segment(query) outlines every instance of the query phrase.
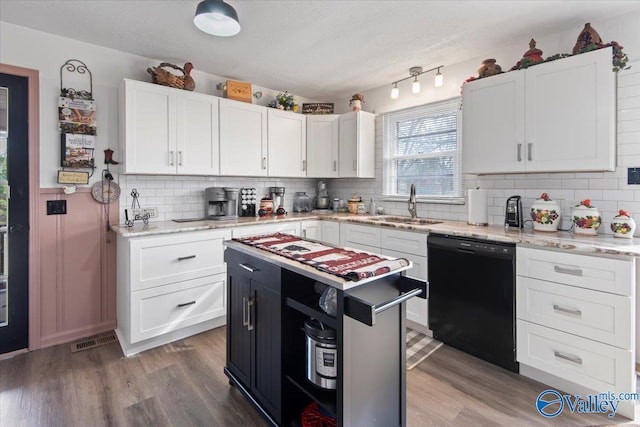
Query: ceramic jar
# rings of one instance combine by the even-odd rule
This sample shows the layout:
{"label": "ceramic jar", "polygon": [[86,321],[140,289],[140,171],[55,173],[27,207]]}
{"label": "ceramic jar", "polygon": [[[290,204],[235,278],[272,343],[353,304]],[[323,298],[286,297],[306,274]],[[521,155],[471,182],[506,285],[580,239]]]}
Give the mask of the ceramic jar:
{"label": "ceramic jar", "polygon": [[534,230],[553,232],[557,231],[561,220],[561,212],[559,204],[555,201],[550,199],[547,193],[543,193],[539,199],[538,199],[531,205],[530,216],[532,220]]}
{"label": "ceramic jar", "polygon": [[601,217],[600,212],[596,207],[591,205],[591,201],[588,199],[584,199],[580,204],[575,206],[572,210],[572,215],[571,213],[575,233],[585,235],[597,235],[597,231],[601,224]]}
{"label": "ceramic jar", "polygon": [[353,195],[351,199],[348,200],[348,207],[349,213],[353,214],[357,214],[358,212],[358,205],[361,201],[361,197],[354,195]]}
{"label": "ceramic jar", "polygon": [[611,229],[614,233],[614,237],[629,238],[633,238],[634,233],[636,228],[636,224],[634,220],[630,217],[626,211],[620,210],[618,215],[613,218],[611,222]]}

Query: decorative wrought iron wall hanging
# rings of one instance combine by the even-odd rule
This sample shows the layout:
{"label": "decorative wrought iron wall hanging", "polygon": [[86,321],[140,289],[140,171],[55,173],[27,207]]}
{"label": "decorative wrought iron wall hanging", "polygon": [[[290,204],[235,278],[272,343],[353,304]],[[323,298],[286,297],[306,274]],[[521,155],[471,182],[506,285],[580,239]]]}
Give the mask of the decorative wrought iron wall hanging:
{"label": "decorative wrought iron wall hanging", "polygon": [[[61,135],[61,164],[62,168],[81,169],[90,169],[90,176],[92,176],[95,169],[94,151],[95,147],[95,138],[97,134],[96,121],[96,109],[95,102],[92,97],[92,73],[83,61],[73,59],[69,59],[60,67],[60,97],[58,103],[59,124]],[[88,89],[65,87],[64,78],[65,73],[75,73],[88,76]]]}

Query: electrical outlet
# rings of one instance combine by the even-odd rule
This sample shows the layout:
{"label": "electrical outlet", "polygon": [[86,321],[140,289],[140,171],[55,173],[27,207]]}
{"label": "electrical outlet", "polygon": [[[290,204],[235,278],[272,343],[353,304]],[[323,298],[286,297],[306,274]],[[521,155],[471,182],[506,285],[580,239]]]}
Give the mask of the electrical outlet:
{"label": "electrical outlet", "polygon": [[640,168],[628,168],[628,185],[635,185],[640,184]]}
{"label": "electrical outlet", "polygon": [[152,207],[150,208],[142,208],[126,209],[126,217],[130,220],[141,219],[148,215],[148,218],[154,218],[158,216],[158,207]]}
{"label": "electrical outlet", "polygon": [[47,200],[47,215],[65,215],[67,212],[67,207],[66,200]]}

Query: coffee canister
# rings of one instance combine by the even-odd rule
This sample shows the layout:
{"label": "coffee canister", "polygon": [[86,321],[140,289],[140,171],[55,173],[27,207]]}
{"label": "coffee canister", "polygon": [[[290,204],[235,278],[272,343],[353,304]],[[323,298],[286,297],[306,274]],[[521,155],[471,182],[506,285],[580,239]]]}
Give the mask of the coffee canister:
{"label": "coffee canister", "polygon": [[488,207],[487,203],[488,197],[487,190],[476,187],[476,188],[468,190],[468,224],[473,225],[481,225],[483,226],[488,225]]}

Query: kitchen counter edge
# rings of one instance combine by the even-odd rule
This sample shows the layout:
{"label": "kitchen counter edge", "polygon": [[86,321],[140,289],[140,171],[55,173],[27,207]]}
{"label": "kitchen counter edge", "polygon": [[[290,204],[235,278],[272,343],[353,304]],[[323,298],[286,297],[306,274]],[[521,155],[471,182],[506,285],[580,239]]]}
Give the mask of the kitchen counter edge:
{"label": "kitchen counter edge", "polygon": [[404,231],[418,232],[427,234],[432,233],[517,244],[532,247],[541,247],[548,250],[574,251],[579,253],[611,257],[640,257],[640,240],[616,238],[610,235],[582,236],[567,231],[549,232],[538,232],[529,228],[521,229],[507,229],[501,225],[473,226],[461,221],[444,220],[436,224],[410,224],[380,221],[386,216],[358,216],[350,214],[327,214],[301,213],[278,217],[259,218],[245,217],[223,221],[214,220],[179,223],[171,221],[151,222],[145,225],[141,224],[130,228],[123,225],[111,227],[121,237],[135,237],[238,227],[308,220],[325,220],[377,226]]}

